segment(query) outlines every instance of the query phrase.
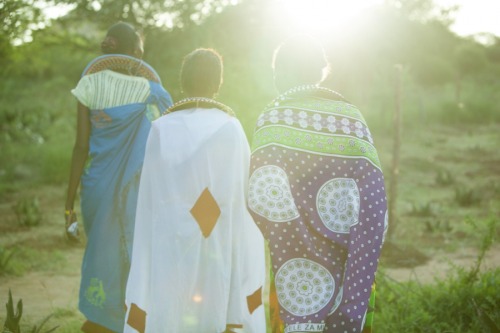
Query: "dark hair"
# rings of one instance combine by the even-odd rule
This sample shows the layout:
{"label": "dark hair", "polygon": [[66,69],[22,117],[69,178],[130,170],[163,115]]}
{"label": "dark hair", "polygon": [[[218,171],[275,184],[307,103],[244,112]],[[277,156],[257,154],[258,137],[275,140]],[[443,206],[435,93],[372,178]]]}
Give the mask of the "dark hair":
{"label": "dark hair", "polygon": [[322,82],[327,76],[329,69],[329,64],[326,58],[325,52],[321,44],[309,35],[296,35],[287,39],[275,50],[273,58],[273,66],[275,77],[275,84],[279,91],[286,90],[295,86],[309,84],[317,84]]}
{"label": "dark hair", "polygon": [[142,37],[132,25],[124,22],[119,22],[110,27],[104,40],[101,44],[101,49],[104,54],[122,54],[140,57],[142,56]]}
{"label": "dark hair", "polygon": [[222,83],[223,65],[222,58],[215,50],[211,49],[199,48],[185,56],[182,65],[180,75],[181,86],[184,92],[190,97],[204,97],[213,98],[218,91]]}

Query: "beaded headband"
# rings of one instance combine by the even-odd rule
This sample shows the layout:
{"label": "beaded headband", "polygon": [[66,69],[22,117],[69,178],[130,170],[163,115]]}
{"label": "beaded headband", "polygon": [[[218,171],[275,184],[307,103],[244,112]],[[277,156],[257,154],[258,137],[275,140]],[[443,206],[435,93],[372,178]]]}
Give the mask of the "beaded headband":
{"label": "beaded headband", "polygon": [[183,110],[189,108],[195,107],[212,108],[217,108],[225,112],[231,116],[235,117],[235,113],[231,108],[224,104],[209,98],[201,97],[190,97],[181,100],[177,102],[165,111],[162,115],[166,115],[173,112]]}

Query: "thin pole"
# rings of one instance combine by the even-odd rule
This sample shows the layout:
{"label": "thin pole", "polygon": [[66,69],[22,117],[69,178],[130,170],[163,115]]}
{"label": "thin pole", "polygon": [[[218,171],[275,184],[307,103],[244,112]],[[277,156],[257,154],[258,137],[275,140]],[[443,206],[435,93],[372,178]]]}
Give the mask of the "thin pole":
{"label": "thin pole", "polygon": [[397,203],[399,174],[400,152],[401,144],[401,91],[402,65],[395,65],[395,95],[394,93],[395,101],[395,107],[393,115],[393,151],[390,183],[389,192],[389,200],[388,204],[389,210],[389,214],[388,218],[390,225],[388,231],[388,238],[392,238],[397,225],[397,211],[396,207]]}

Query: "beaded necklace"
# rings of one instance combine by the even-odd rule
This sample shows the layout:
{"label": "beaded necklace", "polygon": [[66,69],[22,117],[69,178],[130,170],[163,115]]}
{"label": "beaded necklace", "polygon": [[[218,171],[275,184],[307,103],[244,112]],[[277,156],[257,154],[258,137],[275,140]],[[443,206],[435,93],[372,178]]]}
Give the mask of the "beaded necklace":
{"label": "beaded necklace", "polygon": [[235,117],[235,113],[231,108],[224,104],[209,98],[201,97],[189,97],[179,101],[174,104],[163,113],[163,116],[173,112],[182,110],[194,107],[209,108],[215,108],[219,109],[233,117]]}
{"label": "beaded necklace", "polygon": [[345,102],[345,98],[340,94],[330,89],[316,85],[302,85],[290,89],[285,92],[281,94],[276,98],[269,104],[268,104],[267,108],[271,107],[275,107],[279,106],[281,102],[285,101],[287,99],[292,98],[309,93],[323,93],[336,99],[339,99]]}
{"label": "beaded necklace", "polygon": [[105,70],[110,70],[127,75],[134,76],[143,77],[150,81],[161,83],[161,81],[158,75],[154,69],[141,59],[138,59],[127,55],[117,54],[108,54],[95,58],[92,62],[88,64],[82,75],[86,75],[96,73]]}

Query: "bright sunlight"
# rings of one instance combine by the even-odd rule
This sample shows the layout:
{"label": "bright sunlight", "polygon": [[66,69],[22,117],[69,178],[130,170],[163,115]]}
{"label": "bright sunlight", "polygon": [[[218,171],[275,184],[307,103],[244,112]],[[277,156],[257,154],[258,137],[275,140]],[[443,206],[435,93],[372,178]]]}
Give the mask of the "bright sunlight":
{"label": "bright sunlight", "polygon": [[383,4],[383,0],[353,0],[349,1],[345,0],[279,0],[278,3],[280,10],[284,11],[289,29],[295,32],[302,32],[320,35],[326,32],[337,31],[341,31],[349,21],[352,18],[364,10],[375,5]]}

